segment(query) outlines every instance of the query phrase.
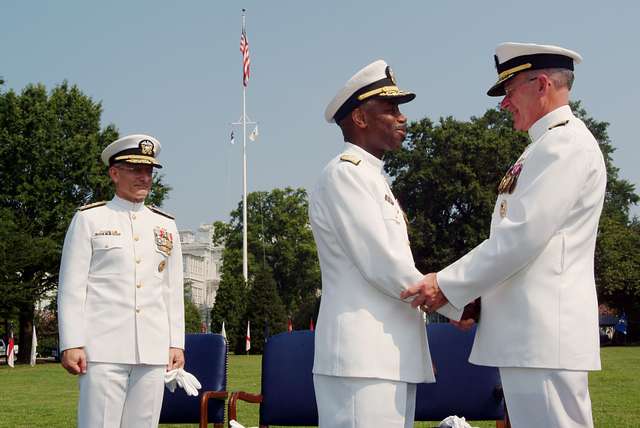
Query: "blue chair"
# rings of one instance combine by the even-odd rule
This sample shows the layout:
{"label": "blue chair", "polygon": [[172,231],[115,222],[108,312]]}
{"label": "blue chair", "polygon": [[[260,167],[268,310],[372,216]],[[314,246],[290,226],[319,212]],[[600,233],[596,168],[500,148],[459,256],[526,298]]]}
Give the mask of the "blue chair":
{"label": "blue chair", "polygon": [[187,334],[185,338],[185,370],[195,376],[203,386],[197,397],[189,397],[182,388],[177,388],[173,393],[165,388],[160,418],[160,423],[171,423],[175,424],[190,423],[199,423],[200,428],[206,428],[207,424],[212,422],[216,428],[222,428],[224,423],[225,402],[228,396],[226,389],[227,377],[227,343],[223,336],[216,334]]}
{"label": "blue chair", "polygon": [[450,323],[435,323],[427,325],[427,333],[430,351],[436,374],[436,383],[418,385],[416,401],[416,421],[439,421],[451,415],[463,416],[468,420],[497,420],[496,427],[508,426],[499,372],[497,368],[473,365],[468,360],[475,335],[475,325],[470,331],[462,332]]}
{"label": "blue chair", "polygon": [[291,426],[318,426],[318,417],[312,373],[314,349],[314,331],[293,331],[271,336],[265,344],[262,362],[261,395],[253,394],[242,391],[231,393],[229,400],[228,419],[237,419],[237,400],[260,404],[260,427],[265,428],[270,425]]}

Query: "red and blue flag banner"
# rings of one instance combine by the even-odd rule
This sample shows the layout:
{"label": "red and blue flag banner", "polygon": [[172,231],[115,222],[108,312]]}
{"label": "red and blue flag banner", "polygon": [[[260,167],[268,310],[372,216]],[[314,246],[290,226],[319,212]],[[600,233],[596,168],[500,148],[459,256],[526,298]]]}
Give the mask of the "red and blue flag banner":
{"label": "red and blue flag banner", "polygon": [[243,86],[247,86],[249,81],[250,73],[250,63],[249,48],[248,41],[245,28],[242,29],[240,44],[240,50],[242,54],[243,60]]}

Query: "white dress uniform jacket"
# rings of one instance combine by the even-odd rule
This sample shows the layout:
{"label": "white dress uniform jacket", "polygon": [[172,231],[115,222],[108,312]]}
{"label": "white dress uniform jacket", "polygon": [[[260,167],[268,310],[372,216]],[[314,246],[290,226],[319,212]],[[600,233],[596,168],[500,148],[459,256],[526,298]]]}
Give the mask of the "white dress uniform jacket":
{"label": "white dress uniform jacket", "polygon": [[[105,205],[78,211],[72,221],[65,239],[60,274],[58,302],[61,351],[69,348],[84,347],[88,361],[110,363],[163,365],[168,363],[169,347],[184,348],[184,322],[182,257],[179,236],[174,220],[151,210],[143,204],[130,202],[116,197]],[[168,251],[168,240],[172,241],[172,249]]]}
{"label": "white dress uniform jacket", "polygon": [[439,285],[450,302],[458,308],[482,295],[481,317],[470,359],[472,363],[491,366],[583,370],[600,370],[597,298],[594,277],[594,255],[597,229],[605,195],[606,171],[603,157],[597,142],[583,122],[574,116],[567,105],[542,116],[529,130],[531,143],[520,158],[522,169],[513,193],[503,193],[498,196],[491,222],[490,237],[462,258],[437,274]]}
{"label": "white dress uniform jacket", "polygon": [[[409,243],[404,216],[382,173],[383,162],[359,147],[347,143],[345,151],[326,166],[310,198],[310,220],[319,255],[322,278],[322,296],[315,336],[314,374],[334,376],[375,378],[415,383],[435,381],[427,343],[424,319],[421,312],[399,298],[401,292],[424,277],[415,267]],[[451,311],[450,316],[458,319],[462,311]]]}

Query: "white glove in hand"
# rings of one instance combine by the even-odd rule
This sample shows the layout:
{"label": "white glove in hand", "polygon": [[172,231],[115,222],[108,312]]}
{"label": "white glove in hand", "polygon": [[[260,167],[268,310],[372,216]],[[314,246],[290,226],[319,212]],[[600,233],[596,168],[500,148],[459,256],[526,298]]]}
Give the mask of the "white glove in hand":
{"label": "white glove in hand", "polygon": [[441,428],[474,428],[469,425],[466,421],[464,417],[450,416],[441,421],[438,427]]}
{"label": "white glove in hand", "polygon": [[198,396],[198,389],[203,388],[197,378],[183,369],[180,368],[169,371],[165,373],[165,385],[171,392],[175,392],[176,385],[184,389],[186,394],[190,396]]}
{"label": "white glove in hand", "polygon": [[[239,423],[235,420],[234,421],[233,419],[229,421],[230,426],[233,428],[245,428],[244,425],[243,425]],[[252,428],[259,428],[257,427],[249,427]]]}
{"label": "white glove in hand", "polygon": [[169,391],[173,393],[175,391],[176,385],[176,379],[178,371],[178,369],[176,369],[169,371],[165,372],[164,379],[165,385]]}

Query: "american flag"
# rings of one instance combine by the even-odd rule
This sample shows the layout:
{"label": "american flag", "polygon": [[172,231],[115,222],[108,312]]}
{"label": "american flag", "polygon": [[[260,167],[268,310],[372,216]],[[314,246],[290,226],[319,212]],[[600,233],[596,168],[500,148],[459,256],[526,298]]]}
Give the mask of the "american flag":
{"label": "american flag", "polygon": [[245,87],[248,85],[248,81],[250,76],[250,62],[248,41],[244,27],[241,34],[240,46],[240,50],[243,56],[243,84]]}

